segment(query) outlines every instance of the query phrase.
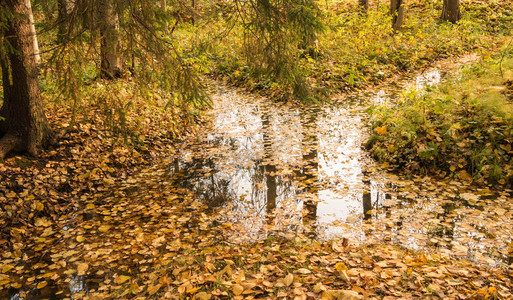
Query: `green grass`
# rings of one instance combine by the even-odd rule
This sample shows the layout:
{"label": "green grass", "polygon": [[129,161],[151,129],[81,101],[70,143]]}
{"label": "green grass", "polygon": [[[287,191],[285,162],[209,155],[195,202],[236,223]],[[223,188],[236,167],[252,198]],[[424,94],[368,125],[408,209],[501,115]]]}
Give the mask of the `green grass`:
{"label": "green grass", "polygon": [[[398,73],[417,70],[439,59],[471,52],[481,52],[494,48],[504,43],[504,39],[511,34],[510,26],[506,25],[512,17],[507,4],[501,5],[479,1],[472,1],[462,4],[462,20],[456,25],[440,22],[441,3],[422,0],[408,1],[405,24],[399,32],[393,34],[387,1],[371,2],[371,8],[365,16],[358,13],[357,1],[331,1],[317,2],[323,13],[324,34],[318,35],[316,43],[316,57],[311,57],[298,48],[297,57],[299,71],[313,91],[319,91],[319,95],[364,88],[370,85],[375,85]],[[243,25],[235,19],[228,22],[221,18],[214,18],[208,22],[208,26],[194,27],[188,24],[177,30],[176,35],[180,37],[182,49],[203,65],[206,72],[217,77],[223,77],[235,85],[242,85],[253,90],[264,90],[273,95],[285,97],[291,95],[292,85],[277,80],[272,76],[263,76],[255,71],[247,60],[247,49],[244,42]]]}
{"label": "green grass", "polygon": [[422,172],[433,173],[445,176],[455,176],[461,179],[473,179],[479,182],[497,183],[509,185],[513,185],[513,104],[511,84],[513,77],[513,59],[511,55],[511,48],[507,48],[488,60],[484,60],[467,67],[459,78],[451,78],[445,83],[432,89],[423,95],[413,91],[404,94],[396,105],[375,107],[369,110],[372,116],[374,133],[366,145],[374,157],[396,169],[409,172]]}

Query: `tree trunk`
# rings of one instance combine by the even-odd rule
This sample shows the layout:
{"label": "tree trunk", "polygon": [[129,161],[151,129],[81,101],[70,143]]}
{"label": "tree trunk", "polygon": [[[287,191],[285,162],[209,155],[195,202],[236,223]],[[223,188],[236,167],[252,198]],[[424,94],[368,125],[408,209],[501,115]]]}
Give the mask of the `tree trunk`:
{"label": "tree trunk", "polygon": [[100,77],[107,79],[119,78],[122,73],[122,64],[120,50],[119,17],[114,4],[112,0],[100,1],[98,5],[99,13],[99,22],[101,49],[101,64]]}
{"label": "tree trunk", "polygon": [[405,8],[404,9],[405,4],[405,0],[391,0],[390,12],[392,16],[392,27],[395,31],[399,30],[402,26],[404,22]]}
{"label": "tree trunk", "polygon": [[4,95],[3,104],[0,110],[0,158],[3,159],[10,151],[25,151],[33,155],[37,155],[43,146],[47,144],[52,140],[53,136],[43,111],[43,107],[40,95],[35,51],[37,48],[34,44],[36,40],[32,31],[30,19],[31,10],[26,0],[4,0],[0,8],[14,13],[6,22],[6,26],[1,33],[5,42],[10,45],[11,49],[2,48],[2,52],[6,54],[0,58]]}
{"label": "tree trunk", "polygon": [[363,12],[364,13],[368,11],[369,4],[369,0],[359,0],[359,6],[360,12]]}
{"label": "tree trunk", "polygon": [[[162,0],[161,4],[161,8],[165,15],[167,16],[167,4],[166,0]],[[165,34],[169,34],[169,25],[167,21],[166,21],[164,25],[164,32]]]}
{"label": "tree trunk", "polygon": [[68,19],[71,12],[72,12],[74,3],[73,3],[69,0],[58,0],[58,14],[57,25],[58,29],[57,36],[57,43],[64,43],[67,39],[69,34],[68,31],[69,30],[68,23]]}
{"label": "tree trunk", "polygon": [[40,57],[38,44],[34,21],[30,0],[26,0],[26,6],[28,7],[29,13],[28,17],[29,17],[31,35],[34,40],[33,44],[33,48],[36,66],[39,66],[41,59]]}
{"label": "tree trunk", "polygon": [[444,0],[443,3],[443,8],[441,16],[441,20],[444,21],[448,21],[452,23],[457,23],[461,18],[461,14],[459,4],[459,0]]}

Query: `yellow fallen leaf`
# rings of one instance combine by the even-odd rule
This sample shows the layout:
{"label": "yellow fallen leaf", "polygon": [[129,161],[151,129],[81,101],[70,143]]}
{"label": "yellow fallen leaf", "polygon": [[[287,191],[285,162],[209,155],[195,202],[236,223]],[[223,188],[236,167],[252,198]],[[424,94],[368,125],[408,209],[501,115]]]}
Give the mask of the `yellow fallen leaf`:
{"label": "yellow fallen leaf", "polygon": [[386,126],[380,126],[382,127],[377,127],[375,128],[376,132],[380,135],[385,135],[387,134],[387,130]]}
{"label": "yellow fallen leaf", "polygon": [[113,281],[117,284],[122,284],[129,280],[132,277],[124,275],[121,275],[119,276]]}
{"label": "yellow fallen leaf", "polygon": [[78,263],[77,270],[77,275],[82,276],[80,275],[85,275],[87,270],[88,270],[88,266],[89,267],[87,263],[80,263],[79,265]]}
{"label": "yellow fallen leaf", "polygon": [[5,273],[14,268],[13,267],[12,265],[4,265],[2,269],[2,273]]}
{"label": "yellow fallen leaf", "polygon": [[244,290],[244,289],[241,285],[237,284],[234,284],[232,287],[232,291],[236,296],[241,295]]}
{"label": "yellow fallen leaf", "polygon": [[36,287],[38,288],[36,289],[41,289],[48,285],[47,281],[42,281],[38,283]]}
{"label": "yellow fallen leaf", "polygon": [[77,236],[76,239],[77,242],[82,242],[86,239],[82,236]]}
{"label": "yellow fallen leaf", "polygon": [[207,300],[211,298],[211,296],[207,294],[208,293],[202,291],[202,292],[197,293],[194,297],[196,299],[203,300]]}
{"label": "yellow fallen leaf", "polygon": [[297,270],[298,273],[303,274],[308,274],[312,272],[308,269],[304,268],[301,268]]}
{"label": "yellow fallen leaf", "polygon": [[97,229],[101,232],[106,232],[112,227],[109,225],[102,225]]}
{"label": "yellow fallen leaf", "polygon": [[283,282],[286,286],[290,286],[293,282],[294,278],[293,274],[289,273],[284,279]]}
{"label": "yellow fallen leaf", "polygon": [[89,210],[95,209],[95,205],[91,203],[89,203],[86,205],[86,209],[91,209]]}
{"label": "yellow fallen leaf", "polygon": [[44,207],[43,203],[42,203],[38,201],[36,203],[35,209],[36,207],[36,210],[41,211],[45,208]]}
{"label": "yellow fallen leaf", "polygon": [[348,268],[344,263],[340,262],[335,264],[335,269],[340,272],[340,271],[347,270],[348,270]]}
{"label": "yellow fallen leaf", "polygon": [[158,284],[154,286],[149,286],[147,290],[149,295],[153,295],[158,292],[162,285],[160,284]]}

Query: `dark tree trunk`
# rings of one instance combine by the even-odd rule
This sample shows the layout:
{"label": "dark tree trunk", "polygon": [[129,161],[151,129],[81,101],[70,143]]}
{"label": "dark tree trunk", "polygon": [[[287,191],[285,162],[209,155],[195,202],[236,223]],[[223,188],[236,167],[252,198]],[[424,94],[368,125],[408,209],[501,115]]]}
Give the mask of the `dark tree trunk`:
{"label": "dark tree trunk", "polygon": [[11,49],[3,48],[1,52],[5,54],[0,57],[4,95],[3,104],[0,110],[0,117],[4,120],[0,122],[0,158],[3,159],[10,151],[24,151],[36,156],[45,144],[50,142],[53,136],[44,113],[40,95],[35,48],[35,41],[32,30],[29,17],[31,13],[30,7],[25,0],[4,0],[1,5],[0,9],[13,12],[13,16],[7,21],[6,26],[1,33],[5,41],[10,45]]}
{"label": "dark tree trunk", "polygon": [[98,7],[99,11],[99,23],[101,47],[101,69],[100,74],[101,78],[110,79],[121,77],[122,71],[122,64],[120,50],[120,44],[119,21],[118,13],[112,0],[105,1],[100,1]]}
{"label": "dark tree trunk", "polygon": [[392,27],[395,31],[400,29],[402,26],[404,22],[405,10],[405,0],[391,0],[390,12],[392,16]]}
{"label": "dark tree trunk", "polygon": [[69,28],[68,23],[68,19],[71,12],[73,8],[73,3],[72,3],[68,0],[58,0],[58,14],[57,25],[58,29],[57,36],[57,43],[61,43],[65,42],[68,38],[69,33],[68,32]]}
{"label": "dark tree trunk", "polygon": [[365,13],[366,12],[368,11],[369,3],[369,1],[367,0],[359,0],[359,7],[360,11]]}
{"label": "dark tree trunk", "polygon": [[457,23],[461,18],[461,14],[459,4],[459,0],[444,0],[443,3],[443,9],[442,11],[441,20],[446,21],[448,21],[452,23]]}

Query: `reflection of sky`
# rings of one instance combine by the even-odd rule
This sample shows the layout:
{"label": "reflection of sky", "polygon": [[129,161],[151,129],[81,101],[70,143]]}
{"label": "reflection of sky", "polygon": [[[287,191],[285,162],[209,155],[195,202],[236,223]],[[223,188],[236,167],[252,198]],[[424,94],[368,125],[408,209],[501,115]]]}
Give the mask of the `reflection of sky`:
{"label": "reflection of sky", "polygon": [[[444,209],[435,191],[444,189],[438,187],[430,191],[430,196],[418,196],[419,187],[414,184],[408,187],[410,201],[402,200],[393,192],[386,197],[384,183],[379,174],[373,171],[373,162],[361,147],[365,134],[359,109],[349,110],[349,105],[338,107],[333,106],[320,108],[317,117],[311,117],[312,109],[283,106],[261,100],[243,97],[234,93],[221,93],[216,96],[216,106],[213,113],[215,132],[206,136],[209,147],[199,147],[200,154],[186,149],[181,158],[188,162],[203,156],[214,162],[210,167],[206,164],[201,168],[210,175],[196,179],[197,190],[207,189],[215,183],[230,201],[222,204],[224,212],[220,217],[222,221],[237,224],[233,231],[239,233],[238,239],[248,239],[263,238],[269,229],[284,230],[296,230],[303,222],[303,214],[308,210],[303,207],[303,199],[318,199],[315,226],[319,238],[347,237],[366,242],[387,240],[414,249],[420,249],[433,245],[447,249],[453,241],[469,248],[469,254],[478,257],[497,248],[497,240],[481,231],[501,233],[502,249],[511,241],[511,218],[504,222],[505,226],[500,227],[488,219],[481,220],[482,215],[474,209],[459,207],[454,210],[455,217],[443,217]],[[269,215],[267,206],[268,188],[264,171],[270,164],[275,166],[276,198],[276,212]],[[301,183],[296,175],[309,165],[317,168],[317,182]],[[440,81],[439,73],[428,72],[414,82],[415,88]],[[313,146],[317,149],[315,163],[303,161]],[[367,221],[363,221],[364,209],[378,209]],[[264,135],[269,139],[269,148],[264,149]],[[372,172],[366,175],[362,174],[366,169]],[[473,221],[474,227],[469,225],[469,219]],[[457,216],[465,215],[465,221]],[[379,98],[386,97],[379,93]],[[263,123],[269,124],[265,129]]]}
{"label": "reflection of sky", "polygon": [[[299,223],[301,218],[302,197],[293,176],[294,172],[306,166],[302,156],[309,152],[311,147],[317,147],[317,158],[318,182],[309,183],[319,187],[314,197],[319,200],[317,211],[317,224],[321,226],[323,234],[332,236],[339,232],[339,227],[332,222],[346,222],[353,223],[361,220],[363,211],[362,196],[365,185],[362,181],[361,157],[364,153],[360,146],[363,138],[361,119],[357,113],[344,108],[326,108],[321,110],[316,117],[311,117],[312,111],[306,108],[297,109],[283,106],[275,108],[256,99],[233,100],[240,95],[232,93],[224,93],[217,98],[213,115],[214,119],[215,133],[207,136],[211,144],[216,145],[209,155],[218,157],[212,177],[199,180],[198,185],[208,186],[210,181],[219,182],[223,181],[228,182],[226,196],[232,200],[227,206],[226,220],[239,222],[246,234],[253,235],[265,226],[267,197],[266,178],[263,173],[263,167],[273,163],[276,167],[277,198],[274,224]],[[264,149],[264,134],[271,140],[270,149]],[[315,136],[314,141],[310,140],[308,145],[303,144],[308,136]],[[267,119],[269,125],[264,129],[263,124]],[[376,197],[372,197],[372,202],[376,201]]]}

